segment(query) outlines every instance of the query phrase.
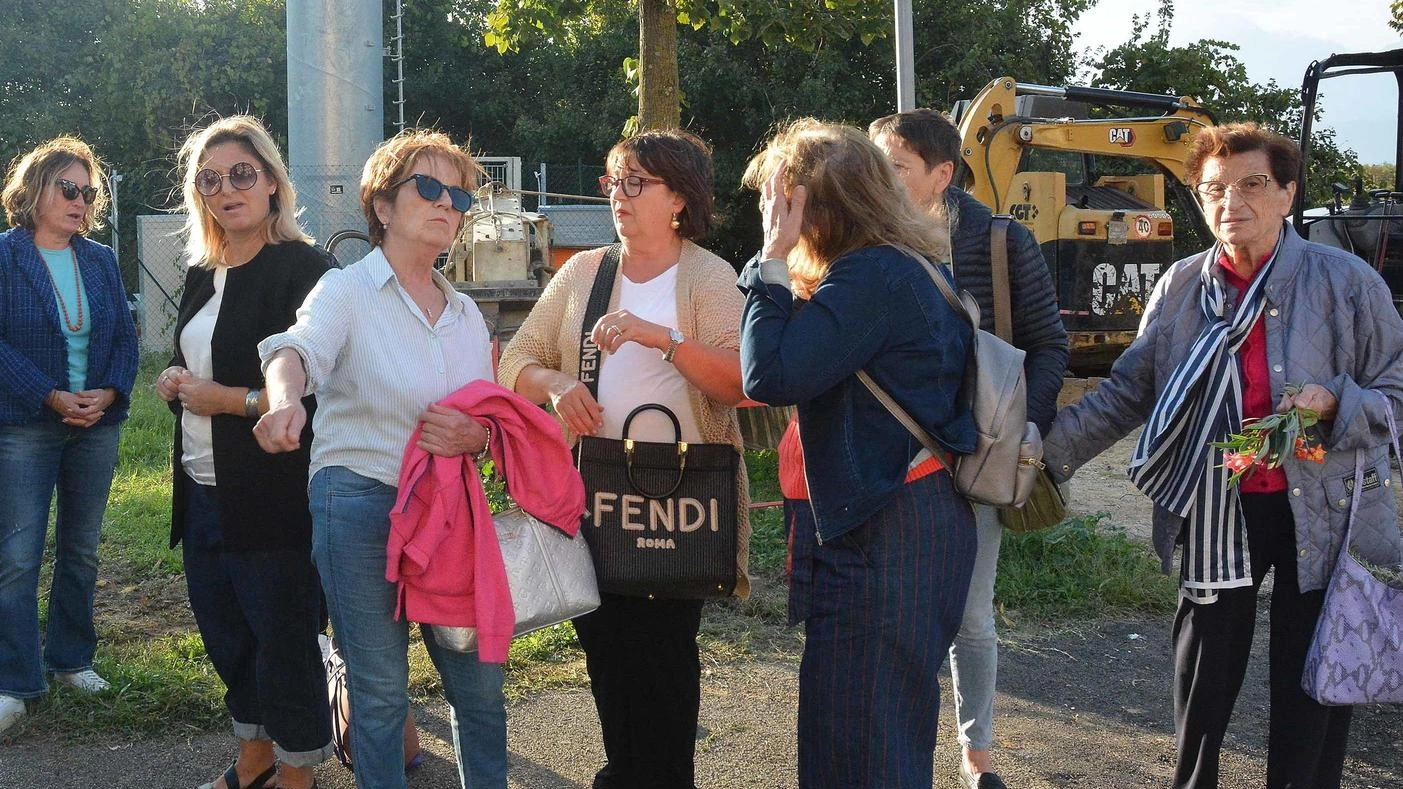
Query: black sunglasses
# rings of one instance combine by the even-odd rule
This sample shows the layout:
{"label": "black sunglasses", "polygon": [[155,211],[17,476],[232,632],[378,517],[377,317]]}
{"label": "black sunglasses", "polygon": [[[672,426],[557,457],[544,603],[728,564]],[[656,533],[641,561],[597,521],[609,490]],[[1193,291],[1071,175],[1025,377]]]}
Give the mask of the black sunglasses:
{"label": "black sunglasses", "polygon": [[195,187],[200,194],[207,197],[217,194],[222,189],[222,182],[226,177],[235,189],[242,191],[250,189],[256,184],[261,169],[257,169],[249,162],[239,162],[232,166],[227,175],[222,175],[213,169],[207,168],[201,170],[196,173],[194,180]]}
{"label": "black sunglasses", "polygon": [[70,201],[76,199],[81,195],[83,200],[86,205],[92,205],[96,198],[98,190],[92,185],[80,187],[75,183],[66,179],[58,179],[57,184],[64,199]]}
{"label": "black sunglasses", "polygon": [[471,193],[457,186],[446,186],[436,178],[425,174],[416,173],[407,177],[402,180],[391,185],[391,189],[396,189],[412,180],[416,185],[416,189],[420,197],[429,202],[436,202],[446,189],[453,209],[461,214],[469,211],[474,203],[474,199]]}

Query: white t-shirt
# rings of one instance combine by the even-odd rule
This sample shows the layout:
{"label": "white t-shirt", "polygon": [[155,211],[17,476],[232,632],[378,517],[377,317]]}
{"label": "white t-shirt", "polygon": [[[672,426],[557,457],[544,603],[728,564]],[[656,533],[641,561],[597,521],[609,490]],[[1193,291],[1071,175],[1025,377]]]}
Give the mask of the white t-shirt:
{"label": "white t-shirt", "polygon": [[[228,267],[218,265],[213,274],[214,294],[181,330],[180,347],[188,369],[194,376],[206,380],[213,380],[211,343],[221,304],[227,278]],[[201,485],[216,486],[210,417],[197,415],[183,409],[181,423],[183,434],[181,465],[192,480]]]}
{"label": "white t-shirt", "polygon": [[[674,365],[663,360],[659,350],[628,341],[613,354],[606,354],[601,364],[598,388],[598,401],[603,409],[604,426],[599,435],[606,438],[622,438],[624,420],[637,406],[653,403],[664,405],[675,414],[681,426],[681,440],[700,444],[701,437],[688,395],[688,383]],[[677,265],[643,283],[634,283],[620,270],[619,307],[644,320],[669,328],[677,326]],[[671,442],[677,440],[672,424],[663,413],[652,410],[639,414],[630,426],[629,437],[642,441]]]}

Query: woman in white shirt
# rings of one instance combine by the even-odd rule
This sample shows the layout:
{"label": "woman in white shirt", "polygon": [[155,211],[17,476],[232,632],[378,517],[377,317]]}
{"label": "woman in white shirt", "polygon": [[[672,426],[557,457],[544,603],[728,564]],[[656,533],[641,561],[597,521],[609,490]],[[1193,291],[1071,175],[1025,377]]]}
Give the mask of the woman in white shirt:
{"label": "woman in white shirt", "polygon": [[[593,341],[605,355],[598,377],[598,400],[580,380],[580,351],[586,303],[606,256],[606,248],[579,253],[562,267],[500,358],[499,382],[537,403],[550,402],[572,440],[581,434],[620,439],[624,420],[638,405],[658,402],[678,416],[681,441],[730,444],[742,448],[735,407],[740,400],[739,327],[742,302],[730,264],[694,243],[712,223],[712,164],[708,146],[690,133],[675,130],[646,132],[621,142],[610,151],[600,190],[608,197],[621,246],[609,311],[591,328]],[[703,601],[603,594],[600,609],[573,622],[584,650],[608,759],[594,780],[594,788],[693,789],[695,736],[700,702],[698,632]],[[743,462],[737,476],[739,505],[735,595],[747,596],[748,501]],[[646,411],[630,425],[629,437],[645,441],[677,441],[672,423],[656,411]]]}
{"label": "woman in white shirt", "polygon": [[[408,710],[408,621],[395,617],[397,587],[386,580],[386,545],[405,445],[417,425],[424,424],[420,448],[443,458],[479,453],[488,442],[485,430],[465,414],[433,404],[474,379],[492,379],[488,329],[477,307],[434,269],[435,258],[451,244],[471,203],[480,170],[469,154],[442,134],[411,129],[382,144],[365,163],[360,197],[374,248],[362,261],[325,276],[300,308],[296,325],[259,345],[268,381],[269,409],[255,429],[260,444],[270,451],[296,450],[307,415],[299,398],[316,393],[310,488],[314,560],[321,575],[332,623],[347,667],[352,712],[350,730],[356,780],[360,789],[398,789],[405,786],[402,731]],[[506,730],[502,665],[480,662],[478,654],[449,651],[427,636],[423,641],[443,681],[452,712],[461,784],[476,789],[507,786]]]}

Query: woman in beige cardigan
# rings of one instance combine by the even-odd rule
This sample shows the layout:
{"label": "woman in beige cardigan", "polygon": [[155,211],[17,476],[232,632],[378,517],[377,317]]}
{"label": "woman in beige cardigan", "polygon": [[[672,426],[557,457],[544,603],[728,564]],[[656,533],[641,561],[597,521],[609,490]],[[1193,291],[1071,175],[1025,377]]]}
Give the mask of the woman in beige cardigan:
{"label": "woman in beige cardigan", "polygon": [[[708,146],[690,133],[674,130],[647,132],[621,142],[610,151],[600,189],[608,198],[622,250],[607,313],[592,327],[592,338],[603,353],[596,399],[580,381],[580,346],[587,301],[607,250],[597,249],[573,256],[551,282],[499,361],[499,382],[537,403],[550,403],[572,442],[581,434],[620,439],[623,419],[639,404],[661,403],[677,414],[683,441],[742,445],[735,408],[742,397],[738,348],[742,301],[731,265],[693,243],[712,223],[712,165]],[[702,605],[700,600],[629,597],[605,594],[599,610],[575,620],[600,718],[607,761],[594,780],[595,789],[635,787],[693,789],[695,734],[700,702],[700,666],[696,641]],[[748,537],[746,473],[742,462],[735,482],[740,493],[735,594],[747,596]],[[629,436],[640,440],[675,441],[672,424],[655,412],[643,412],[630,426]]]}

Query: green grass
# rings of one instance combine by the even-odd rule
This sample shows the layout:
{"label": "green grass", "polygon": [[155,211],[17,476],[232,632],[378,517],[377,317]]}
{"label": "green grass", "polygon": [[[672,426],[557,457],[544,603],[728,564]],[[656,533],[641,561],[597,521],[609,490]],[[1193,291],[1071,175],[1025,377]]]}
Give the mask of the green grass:
{"label": "green grass", "polygon": [[1061,620],[1137,614],[1166,613],[1175,609],[1177,598],[1177,580],[1161,573],[1158,560],[1148,546],[1131,541],[1121,529],[1102,524],[1105,512],[1090,516],[1070,519],[1048,530],[1022,535],[1004,532],[995,590],[996,604],[1008,618],[1014,618],[1010,611],[1031,620]]}

